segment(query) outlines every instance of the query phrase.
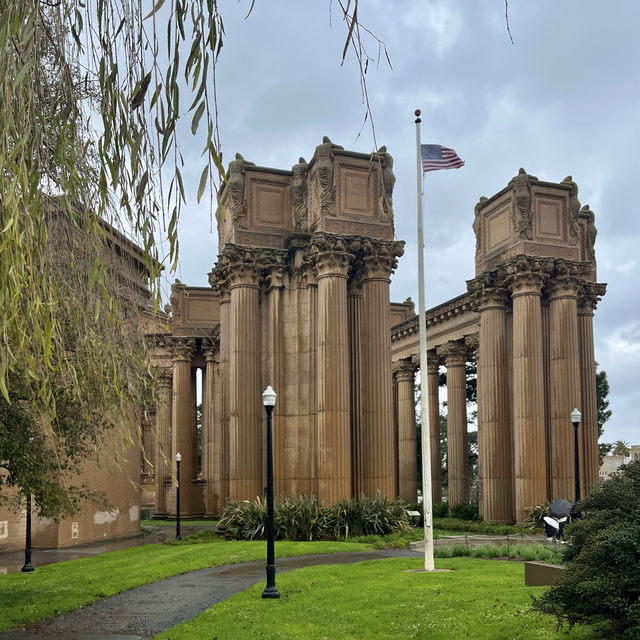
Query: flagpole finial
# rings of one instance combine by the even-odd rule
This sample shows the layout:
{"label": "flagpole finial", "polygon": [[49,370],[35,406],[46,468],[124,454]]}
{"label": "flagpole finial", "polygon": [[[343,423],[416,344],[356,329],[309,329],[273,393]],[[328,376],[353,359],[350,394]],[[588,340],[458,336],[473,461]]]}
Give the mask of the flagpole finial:
{"label": "flagpole finial", "polygon": [[420,109],[416,109],[415,112],[416,119],[415,122],[417,123],[421,123],[421,119],[420,117],[421,113]]}

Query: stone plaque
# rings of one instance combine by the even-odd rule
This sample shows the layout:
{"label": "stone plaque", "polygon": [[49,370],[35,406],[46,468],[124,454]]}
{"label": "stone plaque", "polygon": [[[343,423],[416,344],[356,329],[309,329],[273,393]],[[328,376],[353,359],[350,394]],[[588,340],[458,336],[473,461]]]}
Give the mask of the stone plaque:
{"label": "stone plaque", "polygon": [[511,208],[511,201],[507,200],[504,204],[494,211],[489,214],[486,220],[487,237],[486,254],[491,253],[507,242],[510,238],[511,226],[510,214]]}
{"label": "stone plaque", "polygon": [[288,229],[292,227],[291,213],[290,192],[288,183],[280,183],[252,177],[250,184],[249,201],[250,218],[255,226],[282,229]]}
{"label": "stone plaque", "polygon": [[536,198],[536,216],[538,236],[542,236],[559,240],[563,238],[563,213],[562,200],[547,198]]}
{"label": "stone plaque", "polygon": [[361,169],[357,170],[345,167],[341,167],[339,180],[340,190],[340,200],[339,205],[340,213],[345,214],[357,215],[370,217],[374,217],[373,190],[373,175],[367,171]]}

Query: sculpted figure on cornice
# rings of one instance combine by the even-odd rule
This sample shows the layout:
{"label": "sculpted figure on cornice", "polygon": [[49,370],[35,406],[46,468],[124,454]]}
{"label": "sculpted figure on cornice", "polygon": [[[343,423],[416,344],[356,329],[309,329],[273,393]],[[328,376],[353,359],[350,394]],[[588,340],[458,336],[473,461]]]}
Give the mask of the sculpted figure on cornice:
{"label": "sculpted figure on cornice", "polygon": [[561,182],[564,184],[568,184],[571,188],[570,195],[569,218],[569,242],[573,245],[577,244],[579,240],[579,231],[578,218],[581,205],[578,198],[578,187],[570,174]]}
{"label": "sculpted figure on cornice", "polygon": [[382,171],[383,195],[381,206],[383,212],[387,214],[391,219],[393,216],[392,201],[393,191],[396,179],[393,170],[393,157],[388,152],[386,146],[381,146],[375,154],[371,157],[380,162]]}
{"label": "sculpted figure on cornice", "polygon": [[595,225],[595,214],[590,208],[588,204],[585,204],[580,211],[583,216],[587,214],[588,218],[586,228],[586,242],[587,260],[591,261],[595,261],[595,244],[597,233],[597,229]]}
{"label": "sculpted figure on cornice", "polygon": [[404,242],[400,241],[389,241],[367,238],[363,238],[360,250],[364,267],[363,274],[364,279],[372,279],[379,278],[388,279],[397,265],[398,259],[404,252]]}
{"label": "sculpted figure on cornice", "polygon": [[531,175],[526,172],[524,168],[520,168],[518,175],[513,178],[508,184],[513,188],[517,215],[513,222],[516,231],[520,237],[533,238],[532,225],[531,195],[530,188],[531,180],[539,180],[536,176]]}
{"label": "sculpted figure on cornice", "polygon": [[307,177],[308,165],[304,158],[300,157],[298,163],[292,167],[293,178],[292,179],[292,190],[294,210],[294,226],[295,230],[299,231],[307,229],[308,225],[307,210]]}
{"label": "sculpted figure on cornice", "polygon": [[476,204],[474,208],[474,221],[472,227],[475,235],[476,241],[476,256],[480,254],[481,250],[481,219],[480,210],[484,204],[488,199],[486,196],[481,196]]}
{"label": "sculpted figure on cornice", "polygon": [[339,145],[333,144],[327,136],[323,136],[323,143],[316,148],[315,154],[318,178],[320,183],[320,201],[322,213],[329,216],[333,213],[332,206],[335,201],[335,190],[333,184],[333,149],[344,149]]}
{"label": "sculpted figure on cornice", "polygon": [[246,202],[244,184],[245,186],[245,168],[249,165],[255,166],[255,163],[246,161],[240,153],[236,153],[235,158],[229,164],[229,171],[228,186],[231,196],[233,223],[243,228],[247,228],[246,215]]}
{"label": "sculpted figure on cornice", "polygon": [[171,287],[170,301],[168,307],[165,307],[165,311],[171,314],[171,318],[174,323],[179,321],[181,316],[180,313],[180,290],[184,289],[184,285],[177,277]]}

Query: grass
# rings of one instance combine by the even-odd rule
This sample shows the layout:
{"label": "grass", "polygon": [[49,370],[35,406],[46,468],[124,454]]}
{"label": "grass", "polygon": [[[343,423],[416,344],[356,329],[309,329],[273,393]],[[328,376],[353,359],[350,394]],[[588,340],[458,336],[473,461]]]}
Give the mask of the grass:
{"label": "grass", "polygon": [[[159,519],[149,520],[143,519],[139,522],[141,527],[161,526],[172,527],[176,527],[176,520],[167,520]],[[189,520],[181,519],[181,526],[198,525],[208,525],[213,527],[218,524],[218,519],[212,520]]]}
{"label": "grass", "polygon": [[[261,600],[264,582],[218,604],[192,620],[159,634],[155,640],[199,640],[206,637],[227,640],[251,638],[262,639],[289,639],[312,638],[332,640],[428,638],[432,640],[456,640],[469,637],[478,640],[531,640],[557,638],[555,618],[531,611],[531,594],[540,594],[545,588],[524,587],[522,563],[456,558],[437,561],[437,567],[453,569],[453,573],[404,573],[408,569],[420,569],[423,565],[421,560],[397,559],[370,561],[354,565],[309,567],[277,576],[277,585],[281,595],[280,600]],[[599,637],[586,627],[577,626],[570,630],[562,629],[562,640],[595,640]]]}
{"label": "grass", "polygon": [[[215,538],[204,541],[211,544],[189,544],[189,540],[173,544],[152,544],[39,567],[32,574],[14,573],[0,576],[0,630],[5,630],[54,616],[137,586],[154,582],[171,576],[206,567],[265,559],[265,543],[260,541],[250,542],[228,541]],[[280,557],[318,553],[328,553],[367,550],[366,545],[354,543],[320,542],[276,542],[276,556]],[[201,534],[194,534],[195,542]]]}

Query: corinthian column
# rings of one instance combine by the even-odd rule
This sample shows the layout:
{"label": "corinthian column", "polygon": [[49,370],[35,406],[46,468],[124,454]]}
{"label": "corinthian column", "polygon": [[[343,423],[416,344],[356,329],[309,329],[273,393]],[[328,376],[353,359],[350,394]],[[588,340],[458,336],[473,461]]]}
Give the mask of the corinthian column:
{"label": "corinthian column", "polygon": [[584,495],[588,495],[593,487],[597,486],[599,477],[598,430],[596,385],[596,367],[594,353],[593,322],[594,311],[600,296],[604,295],[607,286],[601,284],[583,283],[578,300],[578,323],[582,404],[580,408],[582,415],[580,428],[583,456],[581,468],[581,485]]}
{"label": "corinthian column", "polygon": [[466,402],[466,385],[465,370],[467,350],[465,344],[459,341],[451,341],[438,348],[438,354],[445,359],[445,363],[447,370],[447,400],[448,412],[447,416],[448,468],[448,501],[451,506],[467,502],[469,498],[469,478]]}
{"label": "corinthian column", "polygon": [[206,497],[205,512],[209,515],[220,514],[223,508],[223,497],[221,493],[221,462],[222,458],[220,417],[218,409],[220,404],[218,365],[219,353],[219,332],[217,332],[213,339],[207,342],[203,347],[206,365],[203,380],[203,422],[202,445],[203,459],[202,463],[203,473],[206,483]]}
{"label": "corinthian column", "polygon": [[195,407],[193,401],[191,368],[192,358],[195,348],[195,340],[191,338],[175,338],[173,348],[173,387],[172,410],[172,466],[174,478],[177,472],[175,457],[177,452],[181,454],[181,513],[185,515],[192,515],[191,483],[196,471],[196,461],[194,457],[195,427]]}
{"label": "corinthian column", "polygon": [[227,275],[230,295],[228,318],[229,329],[227,337],[229,341],[228,406],[228,476],[230,497],[239,500],[252,500],[262,494],[262,436],[261,432],[262,414],[260,379],[260,349],[259,280],[261,274],[260,251],[228,244],[222,251],[228,265]]}
{"label": "corinthian column", "polygon": [[165,369],[160,372],[158,383],[158,405],[156,409],[156,420],[157,438],[155,462],[155,514],[168,514],[165,486],[165,480],[170,477],[172,451],[171,450],[171,422],[172,404],[171,400],[172,382],[171,370]]}
{"label": "corinthian column", "polygon": [[266,383],[271,385],[279,396],[273,412],[273,444],[274,492],[275,496],[287,494],[288,479],[295,475],[295,467],[287,461],[288,428],[292,427],[290,421],[283,417],[287,414],[287,399],[296,393],[296,381],[283,378],[283,319],[282,314],[283,298],[284,269],[286,262],[286,252],[271,250],[265,252],[265,274],[264,292],[266,312],[263,316],[265,342],[264,346]]}
{"label": "corinthian column", "polygon": [[398,476],[399,480],[398,497],[408,503],[414,503],[417,499],[417,468],[414,381],[416,367],[410,358],[394,362],[394,373],[397,391],[398,437]]}
{"label": "corinthian column", "polygon": [[526,507],[544,503],[547,497],[546,475],[545,414],[543,368],[541,290],[550,266],[541,260],[519,257],[507,266],[512,297],[513,311],[513,395],[515,494],[515,518],[518,523],[526,520]]}
{"label": "corinthian column", "polygon": [[432,482],[432,503],[436,504],[442,501],[442,484],[440,430],[439,393],[439,372],[440,360],[434,348],[434,350],[428,352],[427,361],[427,387],[428,409],[428,420],[429,424],[423,430],[423,434],[427,433],[430,440],[431,476]]}
{"label": "corinthian column", "polygon": [[362,462],[363,458],[362,439],[363,419],[362,408],[363,394],[362,347],[362,333],[363,301],[361,272],[350,276],[347,287],[348,325],[350,353],[350,388],[351,434],[352,464],[352,492],[354,496],[358,496],[364,491]]}
{"label": "corinthian column", "polygon": [[480,513],[484,520],[499,522],[514,522],[513,479],[513,441],[510,424],[509,361],[509,346],[507,342],[507,310],[508,292],[502,284],[505,276],[500,272],[487,272],[468,285],[474,296],[474,305],[480,316],[480,325],[477,368],[478,402],[478,478],[481,489]]}
{"label": "corinthian column", "polygon": [[551,498],[556,499],[566,499],[573,500],[575,493],[574,430],[570,418],[571,411],[576,407],[582,412],[577,306],[577,297],[579,282],[579,265],[558,258],[552,278],[547,284],[549,307],[549,361],[551,482]]}
{"label": "corinthian column", "polygon": [[318,233],[312,240],[311,255],[317,282],[317,385],[318,391],[317,404],[317,455],[318,497],[327,503],[333,503],[342,498],[351,498],[351,459],[349,353],[347,323],[347,279],[353,254],[349,249],[349,241],[341,237]]}
{"label": "corinthian column", "polygon": [[362,281],[363,296],[362,317],[362,387],[363,391],[361,445],[362,490],[368,497],[375,497],[379,492],[389,497],[395,496],[396,460],[394,454],[395,447],[391,366],[391,344],[389,286],[391,273],[397,264],[397,257],[403,254],[403,243],[366,239],[362,245],[363,258]]}

